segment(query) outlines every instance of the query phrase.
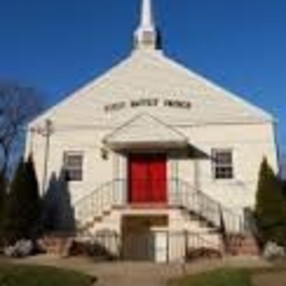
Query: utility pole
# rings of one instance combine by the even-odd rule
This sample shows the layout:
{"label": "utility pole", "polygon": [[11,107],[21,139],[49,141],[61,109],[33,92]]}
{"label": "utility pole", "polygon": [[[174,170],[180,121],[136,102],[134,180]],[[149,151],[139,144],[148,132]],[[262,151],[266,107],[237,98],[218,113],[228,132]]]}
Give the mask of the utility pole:
{"label": "utility pole", "polygon": [[44,137],[45,137],[45,141],[44,158],[43,174],[42,183],[42,195],[44,195],[46,188],[47,183],[48,167],[49,158],[50,148],[50,139],[52,134],[54,130],[53,129],[52,121],[48,119],[45,121],[45,125],[43,129],[40,129],[39,133]]}

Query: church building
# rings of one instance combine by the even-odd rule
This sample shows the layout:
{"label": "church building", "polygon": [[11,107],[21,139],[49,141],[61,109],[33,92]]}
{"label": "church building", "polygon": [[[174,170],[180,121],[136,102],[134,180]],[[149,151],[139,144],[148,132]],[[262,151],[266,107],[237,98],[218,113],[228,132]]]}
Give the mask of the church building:
{"label": "church building", "polygon": [[270,114],[169,58],[163,53],[164,42],[154,22],[151,0],[143,0],[140,24],[134,34],[134,46],[129,56],[111,69],[45,112],[29,124],[25,153],[33,155],[42,195],[58,206],[58,227],[63,229],[74,228],[74,236],[80,239],[88,239],[96,241],[113,254],[132,260],[150,260],[161,262],[185,260],[188,252],[199,247],[222,249],[224,234],[245,234],[248,230],[247,210],[254,208],[259,168],[265,156],[274,170],[278,172],[277,149],[275,138],[275,121]]}

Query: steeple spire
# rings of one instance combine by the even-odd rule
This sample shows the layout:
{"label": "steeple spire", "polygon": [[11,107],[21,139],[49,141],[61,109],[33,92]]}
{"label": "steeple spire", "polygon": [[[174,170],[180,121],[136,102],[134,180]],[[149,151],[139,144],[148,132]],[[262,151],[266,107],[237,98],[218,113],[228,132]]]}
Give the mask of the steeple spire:
{"label": "steeple spire", "polygon": [[145,28],[148,29],[154,29],[153,20],[153,14],[151,4],[151,0],[143,0],[142,3],[141,20],[141,24],[140,26]]}
{"label": "steeple spire", "polygon": [[158,49],[160,48],[159,41],[159,35],[154,23],[152,5],[151,0],[142,0],[142,2],[141,19],[140,24],[134,35],[135,47],[137,49]]}

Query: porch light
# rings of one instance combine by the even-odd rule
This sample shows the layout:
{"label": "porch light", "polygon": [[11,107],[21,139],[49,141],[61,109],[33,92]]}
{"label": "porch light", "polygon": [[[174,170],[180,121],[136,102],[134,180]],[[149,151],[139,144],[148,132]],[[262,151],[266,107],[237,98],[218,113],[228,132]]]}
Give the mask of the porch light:
{"label": "porch light", "polygon": [[106,148],[102,147],[101,150],[101,156],[103,160],[108,160],[109,154],[108,150]]}

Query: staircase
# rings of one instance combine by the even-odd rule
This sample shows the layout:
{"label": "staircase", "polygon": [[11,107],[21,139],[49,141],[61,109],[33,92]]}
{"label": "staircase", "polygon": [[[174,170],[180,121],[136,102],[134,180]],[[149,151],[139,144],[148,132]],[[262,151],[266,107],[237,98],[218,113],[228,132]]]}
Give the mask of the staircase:
{"label": "staircase", "polygon": [[247,234],[229,234],[227,235],[228,245],[228,253],[231,255],[249,255],[256,256],[260,255],[260,250],[257,242],[253,236],[249,234],[245,233]]}
{"label": "staircase", "polygon": [[102,218],[110,213],[114,207],[121,206],[125,205],[126,198],[125,200],[126,181],[119,179],[115,179],[111,181],[106,183],[105,183],[99,187],[93,192],[85,196],[75,203],[74,210],[75,208],[75,217],[77,224],[78,229],[80,230],[84,228],[87,228],[95,222],[100,221]]}
{"label": "staircase", "polygon": [[[179,179],[171,179],[169,183],[169,198],[168,207],[180,208],[188,211],[190,215],[199,220],[203,220],[210,227],[216,228],[222,231],[234,233],[244,233],[244,227],[242,216],[236,213],[224,206],[201,191],[195,189],[188,183]],[[116,207],[124,207],[128,206],[126,196],[127,184],[126,180],[119,179],[115,179],[102,185],[93,192],[85,196],[75,203],[75,216],[79,226],[82,227],[99,219],[108,214]]]}
{"label": "staircase", "polygon": [[188,183],[182,180],[178,179],[171,179],[171,188],[172,188],[170,201],[174,206],[183,208],[189,212],[193,217],[203,221],[207,223],[209,227],[213,227],[223,232],[240,233],[245,232],[243,219],[242,215],[238,214],[234,212],[230,209],[224,206],[219,202],[213,199],[200,190],[196,190]]}
{"label": "staircase", "polygon": [[[175,178],[168,181],[169,203],[163,207],[181,210],[193,221],[201,224],[203,228],[207,228],[218,233],[222,238],[223,243],[228,246],[228,251],[236,255],[240,253],[247,254],[257,253],[252,238],[246,233],[242,215],[236,213],[210,197],[203,192],[195,189],[187,182]],[[101,223],[106,218],[110,216],[119,209],[127,209],[133,206],[128,204],[126,196],[127,192],[127,180],[116,179],[102,185],[93,192],[84,197],[75,203],[75,215],[79,231],[85,231],[93,227],[95,223]]]}
{"label": "staircase", "polygon": [[[223,247],[223,252],[230,255],[247,255],[256,256],[260,254],[260,250],[257,242],[254,236],[255,232],[254,220],[246,217],[246,223],[243,216],[234,212],[217,201],[211,198],[203,192],[195,189],[188,183],[182,180],[175,179],[171,181],[173,185],[171,194],[172,196],[171,200],[175,206],[180,207],[187,211],[193,220],[201,222],[202,227],[208,227],[212,229],[216,229],[220,234]],[[252,225],[248,225],[250,222]],[[202,237],[200,234],[200,240]]]}

